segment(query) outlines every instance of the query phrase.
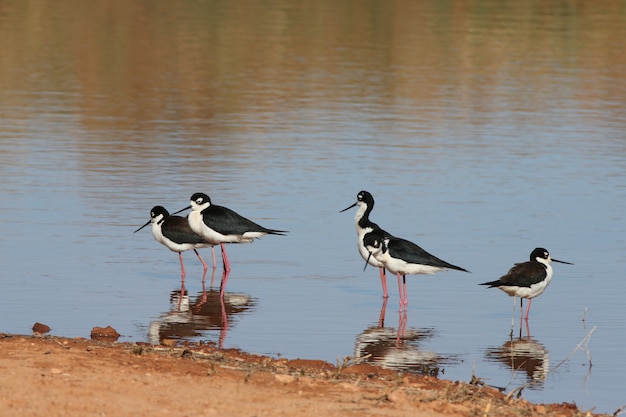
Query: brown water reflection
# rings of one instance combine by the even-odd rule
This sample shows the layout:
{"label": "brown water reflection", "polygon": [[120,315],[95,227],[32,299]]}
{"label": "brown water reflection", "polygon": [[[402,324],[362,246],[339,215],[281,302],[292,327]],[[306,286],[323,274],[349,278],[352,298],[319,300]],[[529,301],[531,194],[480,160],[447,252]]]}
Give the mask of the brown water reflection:
{"label": "brown water reflection", "polygon": [[[422,120],[432,127],[441,115],[428,109],[450,106],[451,99],[469,116],[505,106],[522,111],[552,106],[554,95],[570,95],[592,107],[621,113],[624,102],[626,55],[624,50],[626,7],[620,2],[511,2],[479,1],[442,3],[438,1],[395,2],[275,1],[267,2],[222,1],[111,1],[85,2],[44,0],[4,2],[0,5],[0,88],[3,92],[3,111],[25,118],[34,116],[45,92],[56,93],[47,103],[75,110],[84,129],[150,130],[153,123],[175,122],[207,132],[226,129],[243,113],[257,113],[262,119],[276,113],[376,97],[400,113],[416,104],[428,113]],[[503,96],[503,87],[516,90]]]}
{"label": "brown water reflection", "polygon": [[445,366],[458,362],[456,355],[445,355],[424,349],[420,345],[425,343],[436,335],[436,329],[407,327],[407,317],[406,310],[398,311],[398,326],[394,327],[385,326],[387,299],[384,299],[379,318],[378,325],[369,327],[359,334],[356,339],[354,356],[357,360],[375,364],[384,368],[410,372],[425,375],[439,376],[445,372]]}
{"label": "brown water reflection", "polygon": [[534,339],[529,336],[521,337],[508,340],[501,346],[494,348],[490,348],[486,350],[486,358],[491,361],[498,362],[510,370],[512,374],[512,380],[519,373],[523,373],[530,387],[536,389],[542,388],[545,383],[550,367],[550,359],[549,352],[543,344]]}
{"label": "brown water reflection", "polygon": [[160,344],[167,340],[205,340],[210,338],[210,332],[218,332],[216,346],[222,348],[229,329],[233,326],[237,316],[249,314],[255,310],[258,301],[248,294],[231,292],[226,292],[220,297],[220,289],[204,289],[192,298],[183,285],[180,290],[173,291],[170,296],[170,310],[149,324],[148,338],[151,343]]}

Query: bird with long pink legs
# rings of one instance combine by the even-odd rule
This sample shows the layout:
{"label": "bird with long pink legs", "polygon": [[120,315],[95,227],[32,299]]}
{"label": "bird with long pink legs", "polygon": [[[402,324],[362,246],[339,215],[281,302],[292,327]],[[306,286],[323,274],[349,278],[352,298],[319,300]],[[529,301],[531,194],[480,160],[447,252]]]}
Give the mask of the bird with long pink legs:
{"label": "bird with long pink legs", "polygon": [[182,256],[182,252],[189,250],[193,250],[202,264],[204,269],[203,280],[208,269],[208,265],[200,255],[197,250],[199,248],[211,247],[213,255],[213,268],[215,268],[215,254],[213,249],[214,245],[204,239],[192,230],[186,217],[171,215],[163,206],[154,206],[150,212],[150,220],[133,232],[135,233],[152,223],[152,234],[155,240],[165,246],[172,251],[179,254],[181,269],[181,277],[184,284],[186,274]]}
{"label": "bird with long pink legs", "polygon": [[404,239],[396,237],[386,236],[379,231],[373,231],[366,234],[363,239],[364,245],[369,254],[368,257],[373,257],[383,264],[387,270],[397,275],[400,298],[400,309],[406,309],[408,305],[408,296],[406,288],[406,274],[433,274],[446,269],[456,270],[466,272],[470,272],[465,269],[442,260],[424,250],[414,243]]}
{"label": "bird with long pink legs", "polygon": [[523,319],[528,320],[529,313],[532,299],[542,294],[550,283],[553,275],[553,270],[550,263],[555,262],[572,265],[572,263],[558,260],[551,257],[548,251],[543,248],[536,248],[531,252],[529,261],[521,263],[517,263],[504,275],[497,280],[478,284],[488,286],[488,288],[498,288],[510,296],[516,297],[520,297],[520,321],[523,313],[523,299],[528,299],[526,314]]}
{"label": "bird with long pink legs", "polygon": [[357,201],[348,207],[339,212],[344,212],[356,206],[359,206],[355,216],[355,223],[357,234],[357,246],[359,253],[362,257],[368,263],[373,266],[379,268],[379,272],[383,291],[383,298],[388,298],[388,293],[385,268],[383,264],[374,257],[370,257],[369,253],[364,244],[363,239],[366,234],[371,232],[376,231],[385,236],[392,236],[369,219],[369,216],[374,207],[374,198],[370,192],[362,190],[357,195]]}
{"label": "bird with long pink legs", "polygon": [[210,197],[203,193],[194,193],[190,199],[190,205],[173,214],[176,214],[188,209],[192,210],[188,216],[189,225],[193,231],[212,244],[221,246],[224,268],[225,271],[230,271],[230,263],[226,254],[225,243],[250,243],[255,239],[269,234],[274,235],[286,235],[286,231],[266,228],[242,216],[230,209],[222,206],[212,204]]}

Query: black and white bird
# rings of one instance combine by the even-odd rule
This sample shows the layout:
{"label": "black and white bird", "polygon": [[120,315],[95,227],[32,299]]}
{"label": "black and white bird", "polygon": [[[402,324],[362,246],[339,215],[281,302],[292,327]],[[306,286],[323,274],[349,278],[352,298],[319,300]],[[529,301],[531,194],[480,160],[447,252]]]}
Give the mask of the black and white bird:
{"label": "black and white bird", "polygon": [[375,257],[370,257],[369,253],[364,244],[363,239],[366,234],[371,232],[376,231],[385,236],[392,236],[368,218],[374,206],[374,198],[369,192],[362,190],[357,195],[357,201],[348,207],[339,212],[344,212],[356,206],[359,206],[355,216],[355,223],[357,234],[357,244],[358,250],[363,259],[373,266],[379,268],[380,277],[383,290],[383,297],[388,299],[388,292],[386,278],[385,268],[382,262],[378,261]]}
{"label": "black and white bird", "polygon": [[224,244],[227,243],[250,243],[255,239],[269,234],[276,235],[286,235],[286,231],[266,228],[242,216],[230,209],[225,207],[212,204],[209,196],[203,193],[194,193],[190,199],[190,206],[180,210],[174,214],[179,213],[190,208],[192,210],[188,216],[189,225],[193,231],[212,244],[221,246],[225,270],[230,272],[230,266]]}
{"label": "black and white bird", "polygon": [[520,318],[522,314],[523,305],[523,298],[529,299],[525,318],[527,321],[532,299],[542,294],[552,280],[553,272],[550,262],[555,262],[572,265],[572,263],[558,260],[551,257],[548,251],[543,248],[536,248],[531,252],[529,261],[521,263],[517,263],[503,276],[497,280],[478,284],[489,286],[489,288],[498,288],[508,294],[509,296],[520,297]]}
{"label": "black and white bird", "polygon": [[181,267],[182,280],[184,281],[186,275],[182,256],[182,252],[189,250],[193,250],[203,265],[205,274],[209,267],[196,249],[200,248],[211,247],[213,252],[213,266],[215,269],[215,255],[213,249],[214,244],[207,241],[193,231],[189,225],[186,217],[170,215],[164,207],[160,206],[154,206],[150,212],[150,220],[133,232],[135,233],[152,223],[152,234],[155,240],[162,244],[172,251],[177,252],[179,256]]}
{"label": "black and white bird", "polygon": [[446,269],[459,270],[457,271],[470,272],[465,269],[442,260],[424,250],[414,243],[404,239],[396,237],[386,236],[378,231],[374,231],[366,234],[363,239],[364,244],[369,254],[368,257],[374,257],[385,266],[387,270],[397,275],[400,295],[400,305],[406,307],[408,304],[408,296],[406,290],[406,274],[433,274]]}

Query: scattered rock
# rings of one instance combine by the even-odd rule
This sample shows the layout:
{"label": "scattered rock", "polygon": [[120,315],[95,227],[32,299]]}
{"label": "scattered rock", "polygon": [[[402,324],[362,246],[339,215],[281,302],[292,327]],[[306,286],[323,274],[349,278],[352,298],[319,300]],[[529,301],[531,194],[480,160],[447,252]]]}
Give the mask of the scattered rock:
{"label": "scattered rock", "polygon": [[97,326],[92,329],[91,334],[91,339],[98,340],[116,341],[120,336],[120,335],[115,329],[110,326],[105,327],[107,328],[97,327]]}
{"label": "scattered rock", "polygon": [[291,368],[297,369],[306,368],[310,368],[318,370],[334,370],[335,366],[327,362],[320,360],[313,360],[297,359],[287,361],[287,365]]}
{"label": "scattered rock", "polygon": [[33,325],[32,330],[35,335],[39,334],[40,335],[42,335],[47,333],[51,330],[48,325],[41,323],[37,322]]}

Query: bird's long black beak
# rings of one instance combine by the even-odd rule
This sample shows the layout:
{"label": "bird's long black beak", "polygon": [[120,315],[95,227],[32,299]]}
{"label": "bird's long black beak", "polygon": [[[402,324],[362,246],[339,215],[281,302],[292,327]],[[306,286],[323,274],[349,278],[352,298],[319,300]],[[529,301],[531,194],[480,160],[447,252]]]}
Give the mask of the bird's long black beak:
{"label": "bird's long black beak", "polygon": [[148,221],[148,222],[133,232],[134,233],[135,233],[147,226],[151,223],[151,220]]}
{"label": "bird's long black beak", "polygon": [[182,212],[186,210],[191,209],[191,205],[189,206],[188,206],[180,210],[175,212],[176,213],[172,213],[172,215],[174,215]]}
{"label": "bird's long black beak", "polygon": [[369,254],[366,260],[365,266],[364,267],[363,271],[364,273],[369,263],[369,260],[372,255],[372,252],[369,252]]}
{"label": "bird's long black beak", "polygon": [[574,264],[569,262],[563,261],[562,261],[552,258],[551,260],[554,262],[566,264],[572,265]]}
{"label": "bird's long black beak", "polygon": [[339,213],[344,212],[352,208],[357,205],[356,201],[355,203],[344,209],[340,211],[341,212]]}

